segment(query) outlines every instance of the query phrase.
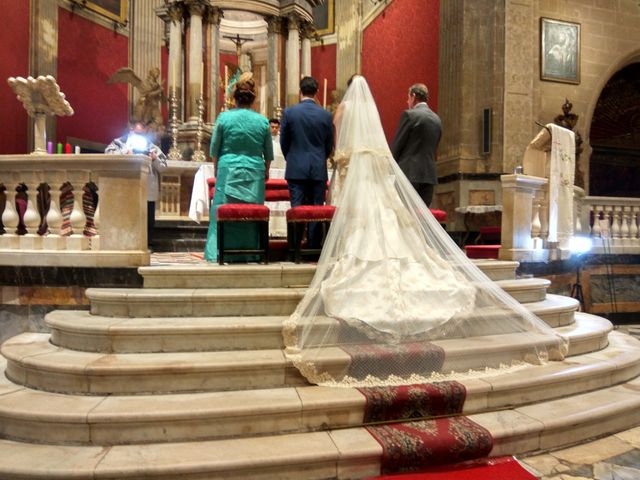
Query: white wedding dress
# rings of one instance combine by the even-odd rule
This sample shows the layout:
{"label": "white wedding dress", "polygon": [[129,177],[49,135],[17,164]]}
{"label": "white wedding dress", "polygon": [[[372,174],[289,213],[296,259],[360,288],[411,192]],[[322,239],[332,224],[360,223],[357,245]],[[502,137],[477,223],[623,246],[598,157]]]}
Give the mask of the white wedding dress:
{"label": "white wedding dress", "polygon": [[[345,96],[342,114],[337,129],[336,159],[348,165],[348,173],[333,202],[338,206],[314,277],[304,298],[284,326],[283,332],[287,355],[310,382],[331,385],[381,385],[423,381],[441,377],[446,351],[444,340],[501,335],[531,336],[531,347],[508,358],[501,357],[500,362],[515,363],[523,360],[540,362],[548,357],[561,358],[566,347],[564,340],[492,282],[467,258],[437,222],[392,158],[371,93],[363,77],[355,77]],[[482,370],[501,366],[479,357],[465,369]]]}

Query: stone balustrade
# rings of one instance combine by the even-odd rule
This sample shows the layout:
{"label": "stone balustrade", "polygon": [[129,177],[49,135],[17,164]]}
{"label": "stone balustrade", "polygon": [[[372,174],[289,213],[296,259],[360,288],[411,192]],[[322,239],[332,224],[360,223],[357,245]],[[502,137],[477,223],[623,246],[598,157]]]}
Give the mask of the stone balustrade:
{"label": "stone balustrade", "polygon": [[582,233],[591,236],[593,243],[592,253],[633,254],[640,254],[640,231],[639,227],[640,215],[640,198],[610,197],[586,196],[583,200],[581,216]]}
{"label": "stone balustrade", "polygon": [[[548,179],[534,176],[519,174],[501,175],[503,203],[502,224],[502,243],[500,253],[500,259],[524,262],[534,262],[555,260],[568,258],[572,253],[566,245],[561,248],[559,244],[548,240],[549,230],[549,221],[548,214],[549,210]],[[573,233],[578,234],[583,233],[583,225],[588,225],[588,220],[585,224],[584,212],[589,210],[583,203],[586,197],[582,188],[574,186],[573,193]]]}
{"label": "stone balustrade", "polygon": [[[0,210],[3,228],[0,235],[0,265],[27,266],[131,267],[149,264],[146,227],[147,203],[147,179],[151,159],[140,155],[81,154],[77,155],[0,155],[0,184],[2,188]],[[21,226],[18,208],[24,211]]]}

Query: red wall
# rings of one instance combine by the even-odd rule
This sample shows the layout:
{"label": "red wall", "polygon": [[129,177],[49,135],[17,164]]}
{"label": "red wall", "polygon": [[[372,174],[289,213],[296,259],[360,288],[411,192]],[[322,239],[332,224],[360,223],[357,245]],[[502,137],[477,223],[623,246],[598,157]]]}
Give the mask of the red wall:
{"label": "red wall", "polygon": [[61,8],[59,12],[58,63],[58,83],[75,112],[73,116],[58,118],[57,141],[66,142],[67,136],[107,144],[125,131],[128,118],[127,85],[120,83],[107,85],[107,81],[115,71],[128,65],[128,38]]}
{"label": "red wall", "polygon": [[312,48],[311,53],[312,75],[319,83],[318,101],[322,104],[324,100],[324,80],[327,79],[327,95],[326,102],[327,108],[331,103],[331,92],[336,89],[336,44],[322,45]]}
{"label": "red wall", "polygon": [[28,116],[22,105],[6,82],[8,78],[20,76],[26,78],[29,73],[29,1],[7,1],[2,3],[3,25],[0,31],[0,154],[6,154],[27,153]]}
{"label": "red wall", "polygon": [[362,71],[368,82],[377,103],[388,140],[392,140],[401,112],[407,108],[406,102],[408,88],[415,83],[426,83],[430,92],[429,106],[437,111],[439,40],[439,0],[395,0],[385,10],[364,32],[363,41]]}

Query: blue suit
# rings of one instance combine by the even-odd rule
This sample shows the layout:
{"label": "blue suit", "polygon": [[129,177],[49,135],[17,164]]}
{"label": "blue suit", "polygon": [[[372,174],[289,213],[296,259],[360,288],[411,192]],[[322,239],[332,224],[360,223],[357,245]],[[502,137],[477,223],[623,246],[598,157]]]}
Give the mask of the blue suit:
{"label": "blue suit", "polygon": [[[280,139],[281,148],[286,161],[285,178],[288,182],[291,206],[308,205],[323,205],[325,199],[326,185],[328,178],[326,162],[332,151],[334,143],[334,134],[332,118],[331,114],[319,106],[311,99],[303,99],[300,103],[285,110],[281,120]],[[318,237],[320,233],[315,225],[311,225],[309,231],[310,244],[314,247],[319,246],[320,241]]]}

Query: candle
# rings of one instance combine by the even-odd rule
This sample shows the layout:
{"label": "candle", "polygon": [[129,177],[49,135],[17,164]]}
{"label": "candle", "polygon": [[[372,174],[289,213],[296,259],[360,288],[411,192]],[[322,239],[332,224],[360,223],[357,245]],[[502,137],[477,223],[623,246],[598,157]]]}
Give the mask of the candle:
{"label": "candle", "polygon": [[81,149],[80,146],[76,145],[75,148],[75,154],[79,154],[81,153]]}
{"label": "candle", "polygon": [[325,77],[324,81],[323,96],[323,108],[326,109],[327,91],[327,80]]}
{"label": "candle", "polygon": [[63,147],[62,143],[58,143],[57,146],[57,152],[58,154],[62,154],[63,152]]}
{"label": "candle", "polygon": [[277,75],[277,80],[276,99],[276,105],[278,106],[282,105],[280,103],[280,73],[278,70]]}
{"label": "candle", "polygon": [[71,154],[71,145],[68,143],[66,143],[65,146],[65,154]]}
{"label": "candle", "polygon": [[174,60],[173,64],[172,75],[173,73],[172,82],[172,86],[175,94],[175,90],[178,82],[177,79],[178,62]]}
{"label": "candle", "polygon": [[200,96],[203,97],[204,85],[204,64],[201,60],[200,67],[201,72],[200,81]]}
{"label": "candle", "polygon": [[228,80],[228,67],[229,66],[225,65],[224,72],[224,83],[223,81],[225,94],[226,95],[227,84]]}
{"label": "candle", "polygon": [[47,144],[47,152],[48,154],[52,154],[53,152],[53,143],[50,141],[48,141]]}

